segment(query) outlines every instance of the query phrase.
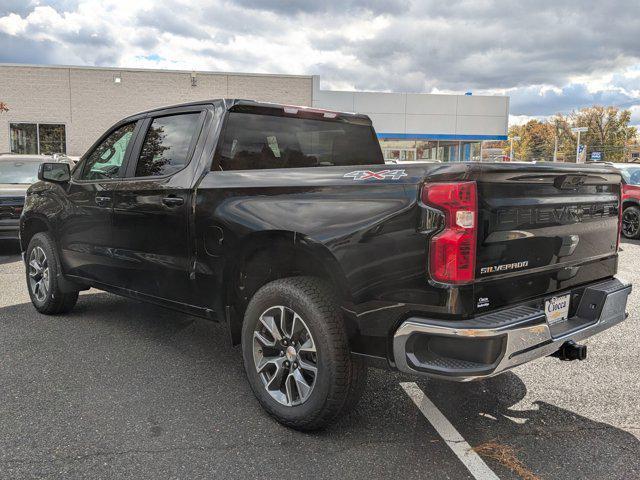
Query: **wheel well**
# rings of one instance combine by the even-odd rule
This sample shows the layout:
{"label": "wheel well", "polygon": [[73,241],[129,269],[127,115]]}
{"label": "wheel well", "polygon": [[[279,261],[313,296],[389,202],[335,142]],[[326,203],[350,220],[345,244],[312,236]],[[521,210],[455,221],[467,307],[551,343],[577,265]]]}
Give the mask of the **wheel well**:
{"label": "wheel well", "polygon": [[315,245],[293,232],[270,232],[255,234],[246,239],[236,251],[235,260],[225,273],[226,291],[224,295],[225,304],[233,309],[233,316],[227,320],[238,325],[241,324],[245,309],[255,292],[264,285],[277,279],[294,276],[312,276],[324,279],[334,290],[338,298],[342,300],[350,296],[342,271],[332,254],[324,246]]}
{"label": "wheel well", "polygon": [[21,229],[21,233],[20,238],[22,251],[26,251],[27,248],[32,237],[37,233],[46,231],[50,230],[47,224],[44,220],[36,217],[26,219]]}
{"label": "wheel well", "polygon": [[303,239],[298,238],[292,233],[283,232],[258,235],[244,241],[238,252],[237,259],[232,268],[231,275],[226,277],[231,279],[230,285],[233,291],[228,293],[234,295],[246,305],[257,290],[264,285],[274,280],[291,276],[315,276],[323,279],[333,286],[337,295],[345,295],[344,282],[339,276],[340,272],[331,269],[331,264],[336,260],[327,252],[322,251],[319,247],[315,247]]}
{"label": "wheel well", "polygon": [[638,202],[634,201],[630,201],[626,200],[628,201],[623,202],[623,210],[629,207],[634,206],[638,207],[639,206]]}

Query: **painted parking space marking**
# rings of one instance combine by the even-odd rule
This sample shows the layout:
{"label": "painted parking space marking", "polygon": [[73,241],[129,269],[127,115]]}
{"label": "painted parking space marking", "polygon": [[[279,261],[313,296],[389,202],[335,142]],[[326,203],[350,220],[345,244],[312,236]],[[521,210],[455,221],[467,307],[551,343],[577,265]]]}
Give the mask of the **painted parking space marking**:
{"label": "painted parking space marking", "polygon": [[415,382],[401,382],[400,384],[407,394],[449,447],[476,479],[487,480],[499,480],[499,478],[488,466],[472,448],[455,428],[435,405],[419,387]]}

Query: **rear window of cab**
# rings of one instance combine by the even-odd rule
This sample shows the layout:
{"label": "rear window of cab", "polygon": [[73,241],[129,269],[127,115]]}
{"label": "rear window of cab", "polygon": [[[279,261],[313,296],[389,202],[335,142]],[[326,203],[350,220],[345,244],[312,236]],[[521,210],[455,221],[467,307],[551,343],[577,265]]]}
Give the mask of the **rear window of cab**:
{"label": "rear window of cab", "polygon": [[229,112],[226,124],[215,164],[219,170],[242,170],[359,165],[383,164],[384,162],[379,144],[371,125],[352,123],[342,121],[313,119],[239,112]]}

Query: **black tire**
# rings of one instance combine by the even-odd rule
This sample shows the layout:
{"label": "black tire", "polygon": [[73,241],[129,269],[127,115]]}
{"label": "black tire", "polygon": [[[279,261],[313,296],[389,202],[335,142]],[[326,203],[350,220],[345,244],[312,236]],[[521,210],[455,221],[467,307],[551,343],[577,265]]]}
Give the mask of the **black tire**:
{"label": "black tire", "polygon": [[640,235],[640,208],[634,206],[630,206],[624,209],[622,219],[622,231],[623,235],[627,238],[633,239],[637,239]]}
{"label": "black tire", "polygon": [[[30,241],[26,253],[26,278],[27,286],[32,303],[37,310],[43,314],[50,315],[66,313],[72,310],[77,302],[79,291],[70,291],[63,292],[60,287],[59,277],[60,273],[60,264],[55,244],[49,233],[45,232],[41,232],[34,235]],[[49,270],[47,275],[48,279],[48,288],[43,290],[42,287],[34,286],[36,276],[30,275],[36,271],[30,264],[34,250],[41,251],[44,255],[45,261],[38,263],[46,266]]]}
{"label": "black tire", "polygon": [[[340,309],[331,288],[322,280],[314,277],[291,277],[273,281],[259,289],[250,301],[245,313],[242,332],[242,347],[245,370],[251,387],[262,407],[280,423],[294,429],[308,431],[320,429],[357,403],[366,382],[366,370],[362,362],[353,358],[350,353],[348,339]],[[299,315],[315,343],[317,374],[314,378],[313,388],[304,402],[296,405],[286,405],[279,402],[268,392],[256,366],[254,358],[254,332],[259,328],[260,316],[278,306],[283,306]]]}
{"label": "black tire", "polygon": [[366,388],[367,380],[368,368],[363,360],[359,358],[352,357],[352,379],[344,408],[342,413],[347,414],[355,408],[360,400]]}

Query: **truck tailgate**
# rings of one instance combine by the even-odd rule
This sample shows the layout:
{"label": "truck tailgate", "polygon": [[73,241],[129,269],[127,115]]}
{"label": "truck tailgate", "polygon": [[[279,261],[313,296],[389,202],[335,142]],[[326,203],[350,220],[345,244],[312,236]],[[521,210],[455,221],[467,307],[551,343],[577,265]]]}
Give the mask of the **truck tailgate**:
{"label": "truck tailgate", "polygon": [[521,165],[484,165],[477,179],[478,191],[478,234],[475,293],[477,309],[494,308],[613,275],[616,267],[619,218],[620,175],[614,170],[600,167],[544,165],[536,164],[528,168]]}

